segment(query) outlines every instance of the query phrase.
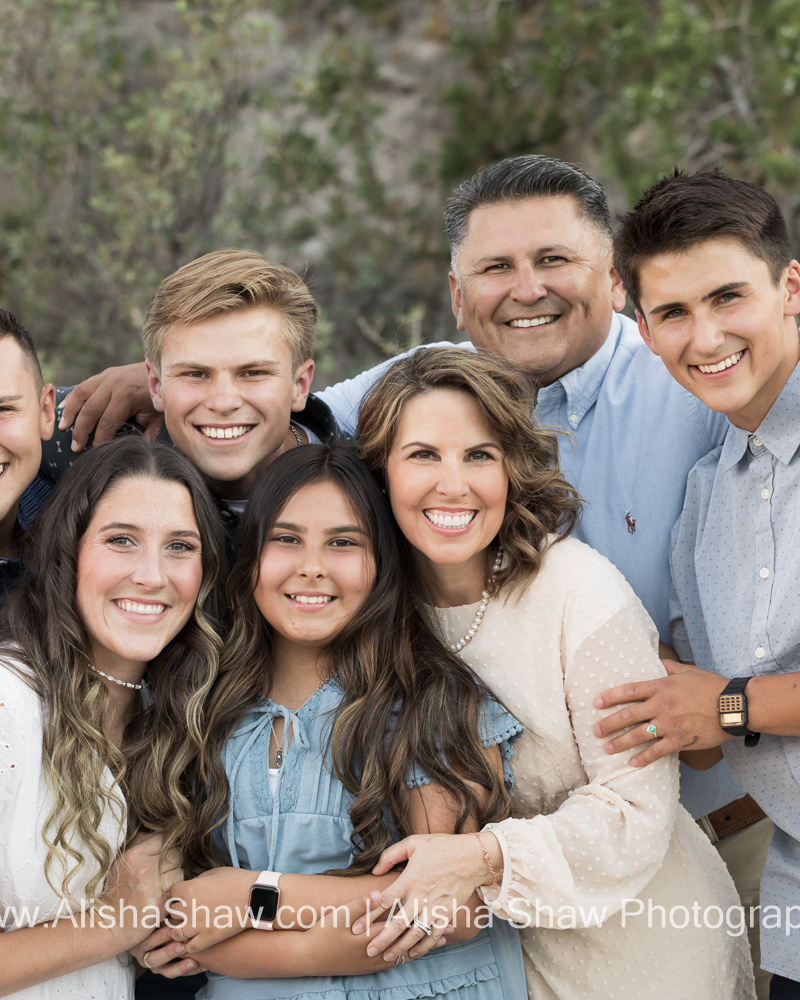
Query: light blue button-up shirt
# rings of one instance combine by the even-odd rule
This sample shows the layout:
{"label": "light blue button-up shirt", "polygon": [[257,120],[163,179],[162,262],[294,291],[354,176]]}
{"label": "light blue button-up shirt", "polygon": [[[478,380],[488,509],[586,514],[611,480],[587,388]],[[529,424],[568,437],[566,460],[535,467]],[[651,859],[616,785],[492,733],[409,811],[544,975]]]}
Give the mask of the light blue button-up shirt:
{"label": "light blue button-up shirt", "polygon": [[[674,645],[681,656],[727,677],[779,674],[800,670],[800,616],[797,609],[800,566],[800,365],[793,373],[755,434],[730,426],[724,444],[699,462],[690,474],[683,511],[673,530],[671,560],[673,587],[671,610]],[[761,931],[762,967],[800,982],[800,931],[787,932],[787,907],[797,907],[790,918],[795,925],[800,923],[800,738],[764,735],[755,748],[746,748],[742,739],[727,741],[722,747],[732,771],[776,824],[762,880],[761,903],[766,922]],[[780,908],[772,916],[768,907]]]}
{"label": "light blue button-up shirt", "polygon": [[[586,363],[539,391],[536,412],[541,422],[570,432],[560,443],[560,462],[563,472],[586,502],[575,536],[605,555],[626,577],[654,621],[662,640],[669,644],[669,533],[681,510],[687,476],[695,462],[723,441],[728,425],[726,418],[708,409],[672,379],[660,359],[649,352],[632,320],[614,313],[606,342]],[[681,767],[681,802],[698,818],[746,794],[722,764],[704,773]],[[319,393],[344,429],[354,432],[360,401],[391,361]],[[471,343],[457,345],[472,349]]]}

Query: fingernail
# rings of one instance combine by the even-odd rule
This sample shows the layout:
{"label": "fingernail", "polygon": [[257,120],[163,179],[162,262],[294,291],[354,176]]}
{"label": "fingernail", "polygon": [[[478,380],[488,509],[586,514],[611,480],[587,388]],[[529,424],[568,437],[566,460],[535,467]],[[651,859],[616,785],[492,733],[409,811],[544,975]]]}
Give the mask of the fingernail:
{"label": "fingernail", "polygon": [[396,960],[395,959],[395,955],[391,952],[387,952],[384,956],[384,957],[387,962]]}
{"label": "fingernail", "polygon": [[381,895],[378,891],[374,890],[369,893],[370,901],[375,904],[380,904],[381,900]]}
{"label": "fingernail", "polygon": [[72,451],[75,452],[79,451],[79,446],[77,442],[73,440],[70,446]]}
{"label": "fingernail", "polygon": [[176,946],[175,951],[177,955],[180,955],[185,953],[185,947],[182,943],[177,943]]}
{"label": "fingernail", "polygon": [[603,703],[602,698],[603,697],[599,696],[595,698],[593,703],[594,707],[599,708],[603,708]]}
{"label": "fingernail", "polygon": [[364,929],[363,924],[358,920],[352,927],[352,932],[355,934],[360,934]]}
{"label": "fingernail", "polygon": [[184,967],[188,970],[192,970],[198,967],[197,963],[192,960],[188,960]]}
{"label": "fingernail", "polygon": [[62,413],[58,425],[59,430],[66,430],[67,426],[65,418]]}
{"label": "fingernail", "polygon": [[368,947],[367,951],[367,955],[370,957],[374,957],[377,953],[377,949],[372,947]]}
{"label": "fingernail", "polygon": [[614,753],[614,749],[612,743],[607,743],[604,748],[606,752],[610,754]]}
{"label": "fingernail", "polygon": [[596,737],[600,737],[602,735],[600,726],[598,725],[597,725],[593,727],[593,732]]}

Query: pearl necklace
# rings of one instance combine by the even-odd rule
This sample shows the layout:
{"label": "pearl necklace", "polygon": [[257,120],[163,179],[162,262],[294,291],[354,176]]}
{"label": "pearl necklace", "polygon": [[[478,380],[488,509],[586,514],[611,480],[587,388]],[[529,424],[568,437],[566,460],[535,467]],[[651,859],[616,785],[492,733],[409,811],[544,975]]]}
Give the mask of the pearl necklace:
{"label": "pearl necklace", "polygon": [[[474,619],[470,627],[462,638],[455,643],[450,644],[450,650],[457,653],[475,638],[481,626],[490,598],[490,594],[485,588],[481,595],[481,600]],[[499,570],[502,562],[502,550],[499,550],[492,568],[492,580]]]}
{"label": "pearl necklace", "polygon": [[89,663],[89,669],[104,678],[120,686],[135,690],[140,691],[148,686],[146,681],[144,680],[140,683],[133,683],[121,680],[105,673],[97,668],[93,665]]}

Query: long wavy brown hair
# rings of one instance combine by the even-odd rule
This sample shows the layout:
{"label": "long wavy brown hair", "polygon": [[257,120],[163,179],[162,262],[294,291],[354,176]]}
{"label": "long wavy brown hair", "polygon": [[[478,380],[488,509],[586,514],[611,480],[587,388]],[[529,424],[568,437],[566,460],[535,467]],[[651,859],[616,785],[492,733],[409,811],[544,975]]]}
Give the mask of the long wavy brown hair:
{"label": "long wavy brown hair", "polygon": [[[360,407],[357,436],[363,460],[385,486],[387,462],[405,406],[418,395],[443,390],[464,393],[476,401],[500,445],[504,467],[509,481],[505,513],[500,531],[485,553],[485,577],[493,594],[518,595],[538,573],[547,546],[567,536],[575,526],[582,505],[576,491],[558,469],[558,433],[539,424],[534,417],[535,386],[523,373],[495,355],[458,348],[421,348],[393,363],[365,398]],[[505,554],[504,566],[496,575],[490,572],[499,547]]]}
{"label": "long wavy brown hair", "polygon": [[[196,789],[205,787],[198,771],[204,725],[204,702],[216,676],[221,641],[217,632],[220,601],[217,580],[224,569],[224,535],[216,506],[196,470],[176,451],[134,435],[91,450],[70,469],[37,518],[26,551],[28,579],[10,602],[8,622],[0,652],[11,664],[21,660],[27,669],[19,671],[43,701],[43,773],[54,803],[42,829],[47,852],[45,872],[53,890],[70,899],[68,885],[91,856],[99,870],[87,883],[87,897],[96,893],[109,872],[117,849],[98,832],[100,819],[106,810],[121,818],[126,808],[102,776],[106,766],[112,771],[127,803],[127,840],[141,830],[158,831],[163,835],[162,860],[172,847],[182,848],[188,840]],[[120,748],[111,743],[103,728],[109,699],[102,679],[89,669],[91,640],[76,608],[77,572],[79,545],[97,506],[112,485],[134,476],[182,484],[190,494],[201,538],[203,578],[193,615],[178,635],[148,665],[146,674],[151,701],[128,725]]]}
{"label": "long wavy brown hair", "polygon": [[[254,601],[262,550],[271,530],[290,498],[306,486],[330,481],[344,493],[368,539],[375,557],[376,575],[373,589],[358,611],[322,654],[344,691],[343,700],[331,723],[332,766],[336,776],[355,799],[350,812],[355,859],[347,874],[368,873],[392,838],[386,806],[402,836],[410,833],[408,777],[415,765],[453,796],[459,807],[457,831],[471,815],[480,826],[507,816],[510,802],[502,781],[488,763],[480,740],[480,716],[486,693],[468,667],[445,647],[411,599],[399,550],[397,529],[384,495],[351,446],[308,445],[283,454],[270,467],[251,495],[242,525],[240,556],[230,575],[228,589],[233,617],[208,715],[204,763],[211,791],[198,806],[198,868],[222,861],[210,834],[227,810],[227,784],[220,754],[223,743],[249,708],[270,691],[271,632]],[[488,804],[482,809],[467,781],[489,790]]]}

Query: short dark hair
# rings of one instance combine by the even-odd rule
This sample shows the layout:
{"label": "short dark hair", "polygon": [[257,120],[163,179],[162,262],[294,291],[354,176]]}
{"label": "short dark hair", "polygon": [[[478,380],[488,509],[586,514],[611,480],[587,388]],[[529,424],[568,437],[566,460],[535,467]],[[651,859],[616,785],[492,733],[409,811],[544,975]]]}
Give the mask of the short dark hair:
{"label": "short dark hair", "polygon": [[498,203],[518,201],[538,197],[571,197],[575,202],[580,216],[598,228],[602,233],[610,238],[612,234],[610,213],[605,193],[599,183],[576,164],[543,155],[528,154],[509,158],[486,166],[456,188],[448,201],[445,212],[445,226],[451,248],[451,261],[453,265],[466,236],[469,216],[477,208]]}
{"label": "short dark hair", "polygon": [[661,254],[685,252],[702,243],[723,238],[735,240],[754,256],[767,264],[772,281],[777,285],[783,271],[792,258],[789,236],[785,220],[775,199],[756,184],[728,177],[717,167],[689,174],[676,169],[649,189],[623,220],[614,242],[614,265],[621,276],[627,292],[639,311],[641,293],[640,278],[641,268],[650,259]]}
{"label": "short dark hair", "polygon": [[0,339],[10,337],[18,344],[28,367],[32,374],[36,383],[37,391],[42,389],[44,381],[36,349],[29,334],[12,313],[0,308]]}

